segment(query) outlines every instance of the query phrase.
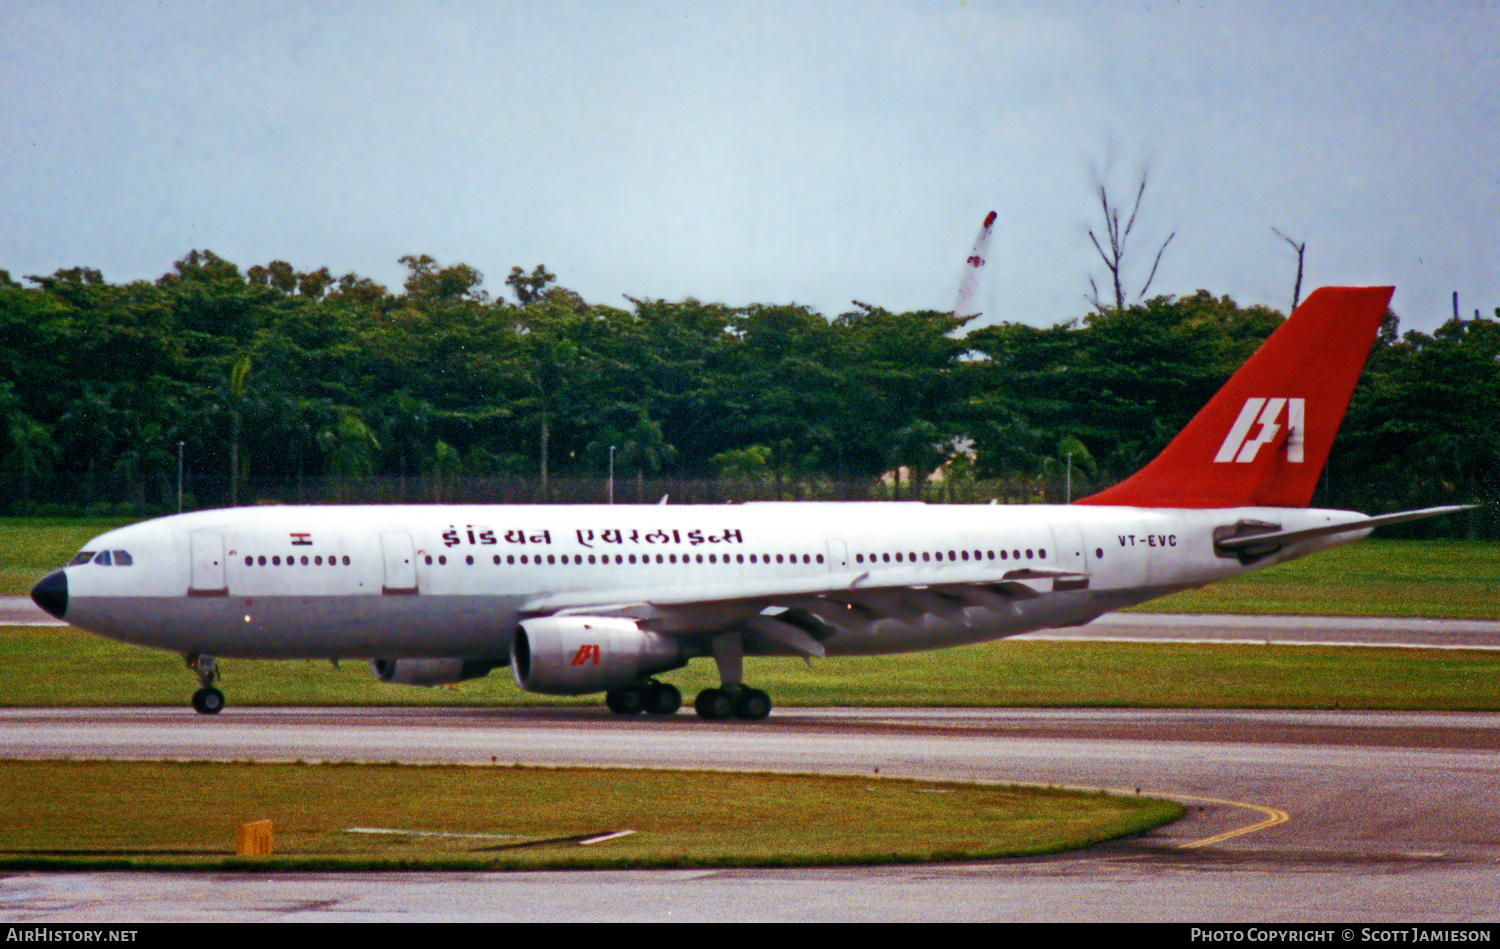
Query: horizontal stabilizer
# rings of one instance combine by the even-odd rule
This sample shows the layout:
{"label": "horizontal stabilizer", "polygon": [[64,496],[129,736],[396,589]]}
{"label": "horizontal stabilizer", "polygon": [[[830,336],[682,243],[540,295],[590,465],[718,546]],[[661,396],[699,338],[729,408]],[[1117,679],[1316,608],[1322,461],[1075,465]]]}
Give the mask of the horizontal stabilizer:
{"label": "horizontal stabilizer", "polygon": [[1381,515],[1353,522],[1321,526],[1312,528],[1235,536],[1216,541],[1215,546],[1221,553],[1230,553],[1245,556],[1256,556],[1271,552],[1295,542],[1363,530],[1453,513],[1471,508],[1476,505],[1452,505]]}

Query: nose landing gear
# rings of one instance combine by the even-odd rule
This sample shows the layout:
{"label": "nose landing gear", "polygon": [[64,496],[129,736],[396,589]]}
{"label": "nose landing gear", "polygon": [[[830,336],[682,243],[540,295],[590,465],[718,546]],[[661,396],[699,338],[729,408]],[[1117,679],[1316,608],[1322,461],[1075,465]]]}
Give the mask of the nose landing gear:
{"label": "nose landing gear", "polygon": [[199,714],[216,714],[222,710],[226,703],[225,694],[211,684],[219,678],[219,673],[216,660],[211,656],[198,654],[188,654],[184,656],[187,665],[198,677],[200,687],[192,696],[192,706]]}

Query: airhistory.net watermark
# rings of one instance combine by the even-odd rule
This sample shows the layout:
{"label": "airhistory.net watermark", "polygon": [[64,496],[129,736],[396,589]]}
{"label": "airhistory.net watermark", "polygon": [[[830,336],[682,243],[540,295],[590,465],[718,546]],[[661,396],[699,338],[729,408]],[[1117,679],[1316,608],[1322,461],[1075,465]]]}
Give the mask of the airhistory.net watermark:
{"label": "airhistory.net watermark", "polygon": [[96,942],[135,942],[139,930],[131,929],[83,929],[71,927],[54,927],[36,926],[22,927],[12,926],[7,928],[5,942],[49,942],[89,943]]}

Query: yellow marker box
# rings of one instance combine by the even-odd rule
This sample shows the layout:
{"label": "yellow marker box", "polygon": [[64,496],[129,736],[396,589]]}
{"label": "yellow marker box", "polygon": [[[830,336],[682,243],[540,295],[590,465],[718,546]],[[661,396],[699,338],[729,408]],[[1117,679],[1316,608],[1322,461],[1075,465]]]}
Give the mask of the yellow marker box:
{"label": "yellow marker box", "polygon": [[272,851],[272,823],[269,819],[240,825],[236,833],[236,855],[243,856],[271,855]]}

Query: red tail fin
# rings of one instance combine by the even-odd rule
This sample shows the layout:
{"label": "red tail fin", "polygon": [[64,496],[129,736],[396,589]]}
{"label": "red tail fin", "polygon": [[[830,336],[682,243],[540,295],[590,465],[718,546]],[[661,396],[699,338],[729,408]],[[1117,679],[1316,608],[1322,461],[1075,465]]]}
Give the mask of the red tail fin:
{"label": "red tail fin", "polygon": [[1244,506],[1299,507],[1307,506],[1393,292],[1393,287],[1325,288],[1314,291],[1250,358],[1162,452],[1141,471],[1117,485],[1082,500],[1079,504],[1187,508],[1207,508]]}

